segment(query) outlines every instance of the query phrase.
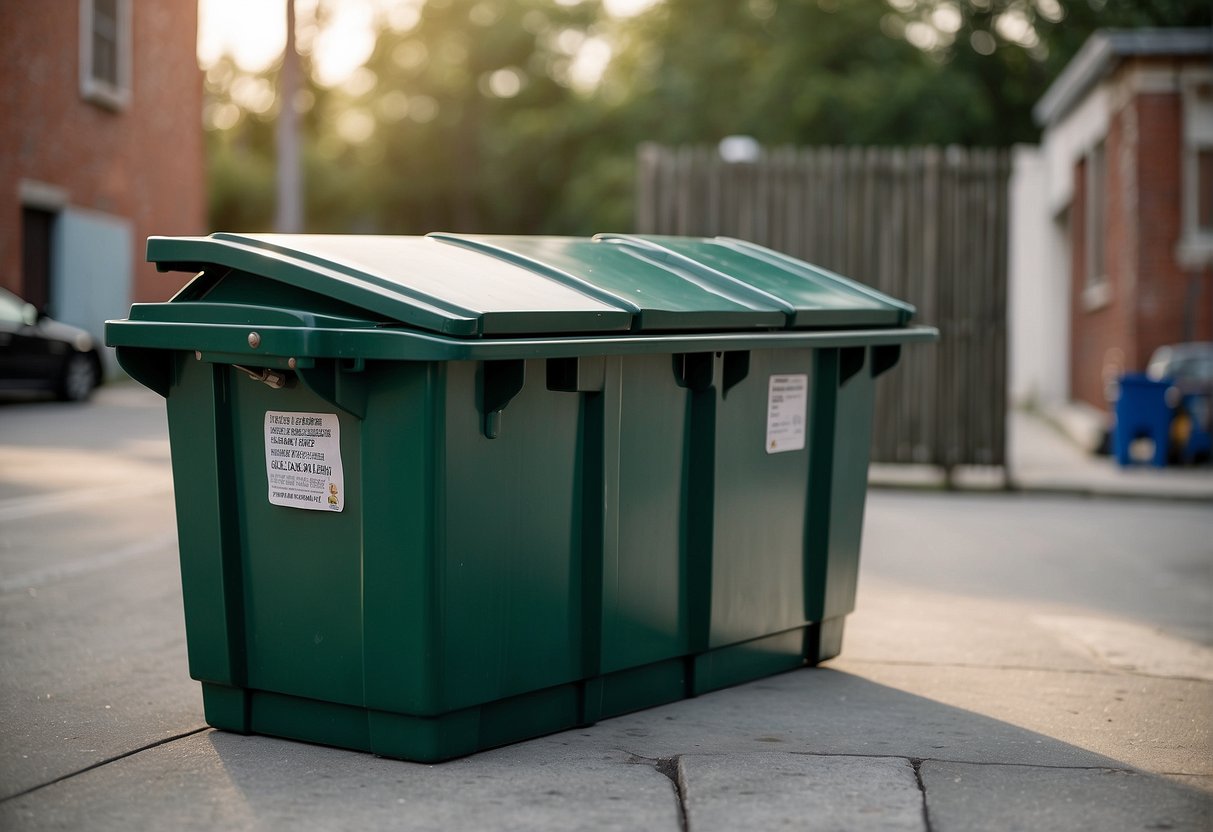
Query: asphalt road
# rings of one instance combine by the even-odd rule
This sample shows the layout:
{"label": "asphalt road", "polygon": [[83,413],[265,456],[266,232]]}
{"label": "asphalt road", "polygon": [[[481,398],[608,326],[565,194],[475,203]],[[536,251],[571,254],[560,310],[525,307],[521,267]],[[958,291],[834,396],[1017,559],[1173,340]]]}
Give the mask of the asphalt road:
{"label": "asphalt road", "polygon": [[670,829],[802,828],[813,829],[1210,829],[1213,786],[1213,505],[1050,496],[877,491],[869,499],[858,609],[849,620],[843,656],[820,669],[796,672],[437,766],[414,765],[316,746],[214,732],[203,725],[199,687],[187,677],[164,404],[128,383],[103,389],[91,405],[0,401],[0,828],[147,828]]}

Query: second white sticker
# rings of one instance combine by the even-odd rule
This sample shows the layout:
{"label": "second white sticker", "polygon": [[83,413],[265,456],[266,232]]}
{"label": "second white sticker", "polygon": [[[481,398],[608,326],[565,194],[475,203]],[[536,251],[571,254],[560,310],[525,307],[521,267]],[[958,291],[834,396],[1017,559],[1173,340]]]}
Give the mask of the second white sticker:
{"label": "second white sticker", "polygon": [[805,444],[808,379],[807,374],[771,375],[769,381],[766,440],[766,452],[770,454],[804,449]]}

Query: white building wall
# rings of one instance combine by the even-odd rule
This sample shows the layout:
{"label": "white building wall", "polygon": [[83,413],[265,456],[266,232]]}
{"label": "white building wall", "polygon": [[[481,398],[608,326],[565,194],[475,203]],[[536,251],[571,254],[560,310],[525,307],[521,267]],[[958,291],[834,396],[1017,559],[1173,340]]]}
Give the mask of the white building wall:
{"label": "white building wall", "polygon": [[1112,89],[1101,83],[1067,114],[1044,131],[1041,146],[1019,146],[1014,149],[1010,193],[1009,266],[1008,304],[1009,308],[1008,384],[1010,401],[1017,406],[1033,405],[1051,410],[1069,403],[1070,282],[1070,243],[1067,214],[1073,198],[1074,167],[1108,134]]}
{"label": "white building wall", "polygon": [[1015,406],[1035,405],[1047,407],[1064,403],[1068,393],[1069,292],[1067,271],[1059,266],[1057,234],[1049,207],[1050,168],[1041,147],[1021,145],[1013,149],[1010,189],[1009,271],[1008,299],[1009,329],[1008,371],[1010,400]]}
{"label": "white building wall", "polygon": [[1107,84],[1101,84],[1079,103],[1074,109],[1044,131],[1041,147],[1047,169],[1047,208],[1051,216],[1056,216],[1068,207],[1073,197],[1073,171],[1077,161],[1087,154],[1107,135],[1110,117],[1110,91]]}

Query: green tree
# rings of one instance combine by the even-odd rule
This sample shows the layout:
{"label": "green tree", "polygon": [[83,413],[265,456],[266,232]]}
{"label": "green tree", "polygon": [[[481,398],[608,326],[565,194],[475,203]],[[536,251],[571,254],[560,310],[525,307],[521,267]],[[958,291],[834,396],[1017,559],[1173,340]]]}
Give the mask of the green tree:
{"label": "green tree", "polygon": [[[751,135],[764,144],[935,144],[1004,145],[1038,138],[1030,109],[1089,35],[1097,28],[1210,24],[1207,0],[667,0],[630,19],[605,16],[597,0],[427,0],[414,19],[384,23],[369,62],[338,88],[326,89],[312,80],[306,53],[300,102],[303,122],[307,226],[311,231],[413,233],[441,230],[517,233],[587,233],[630,228],[635,150],[640,141],[705,144],[733,134]],[[273,215],[273,123],[281,103],[274,98],[278,69],[250,77],[225,60],[207,73],[212,222],[217,229],[267,229]],[[578,75],[579,55],[606,42],[613,58],[596,86]]]}
{"label": "green tree", "polygon": [[625,101],[620,113],[635,135],[667,142],[704,142],[741,132],[766,143],[829,144],[888,144],[953,143],[998,146],[1037,138],[1030,110],[1059,71],[1096,28],[1159,25],[1209,25],[1211,4],[1194,0],[1157,0],[1153,2],[1074,0],[918,0],[667,0],[623,26],[618,38],[622,47],[603,86],[606,98]]}
{"label": "green tree", "polygon": [[385,231],[400,233],[447,229],[463,231],[531,231],[546,228],[567,181],[576,173],[569,165],[590,124],[587,102],[571,89],[567,74],[572,45],[583,40],[598,11],[593,3],[568,8],[545,0],[429,0],[415,24],[402,32],[388,28],[381,33],[356,95],[334,97],[330,103],[338,129],[353,111],[367,114],[372,133],[348,153],[374,163],[374,175],[364,182],[366,224]]}

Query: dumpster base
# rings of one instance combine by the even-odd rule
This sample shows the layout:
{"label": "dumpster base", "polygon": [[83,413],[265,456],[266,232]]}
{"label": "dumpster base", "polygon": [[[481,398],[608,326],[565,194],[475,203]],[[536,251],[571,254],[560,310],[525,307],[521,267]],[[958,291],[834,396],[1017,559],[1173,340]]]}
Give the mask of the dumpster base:
{"label": "dumpster base", "polygon": [[815,666],[821,662],[834,658],[840,654],[844,629],[845,617],[837,616],[809,626],[805,631],[805,658],[810,665]]}
{"label": "dumpster base", "polygon": [[843,621],[842,617],[697,654],[658,662],[430,717],[401,714],[271,692],[202,682],[205,719],[214,728],[242,734],[260,734],[374,753],[380,756],[427,763],[438,762],[527,739],[594,724],[598,720],[649,708],[817,663],[838,653]]}

